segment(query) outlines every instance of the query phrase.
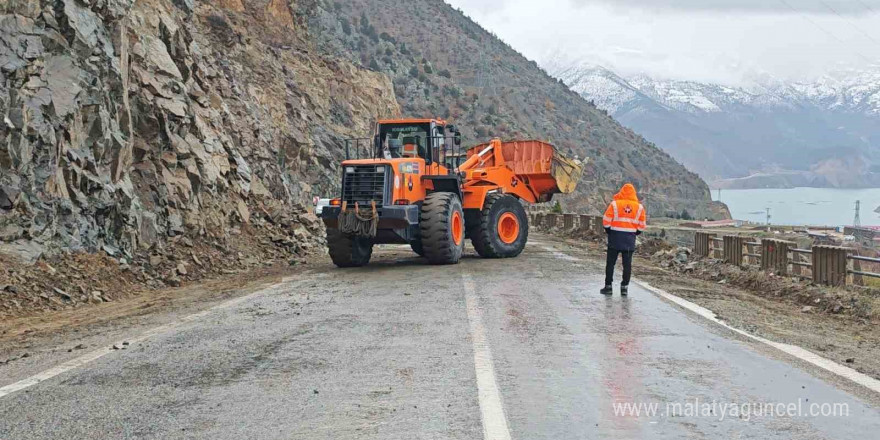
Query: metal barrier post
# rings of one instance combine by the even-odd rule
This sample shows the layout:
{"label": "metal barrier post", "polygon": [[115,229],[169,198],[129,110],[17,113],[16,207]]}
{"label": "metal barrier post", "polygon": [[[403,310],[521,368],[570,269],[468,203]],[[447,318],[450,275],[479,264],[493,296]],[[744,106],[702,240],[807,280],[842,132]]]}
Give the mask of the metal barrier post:
{"label": "metal barrier post", "polygon": [[723,236],[723,254],[725,262],[738,266],[742,266],[744,262],[743,257],[743,249],[747,238],[738,236]]}
{"label": "metal barrier post", "polygon": [[711,247],[712,239],[715,238],[715,234],[711,234],[706,232],[696,232],[695,235],[694,251],[696,255],[704,257],[709,257],[711,252]]}
{"label": "metal barrier post", "polygon": [[761,267],[763,270],[778,271],[783,274],[788,274],[789,258],[788,260],[789,249],[796,247],[795,243],[786,241],[767,239],[762,241],[761,255],[762,255]]}
{"label": "metal barrier post", "polygon": [[584,232],[591,232],[590,223],[590,216],[588,215],[580,215],[579,218],[579,229]]}
{"label": "metal barrier post", "polygon": [[846,248],[830,246],[813,246],[813,283],[833,286],[845,285],[848,271],[847,266],[847,255],[849,250]]}
{"label": "metal barrier post", "polygon": [[597,216],[593,218],[593,226],[596,234],[600,236],[604,236],[605,235],[604,220],[602,216]]}

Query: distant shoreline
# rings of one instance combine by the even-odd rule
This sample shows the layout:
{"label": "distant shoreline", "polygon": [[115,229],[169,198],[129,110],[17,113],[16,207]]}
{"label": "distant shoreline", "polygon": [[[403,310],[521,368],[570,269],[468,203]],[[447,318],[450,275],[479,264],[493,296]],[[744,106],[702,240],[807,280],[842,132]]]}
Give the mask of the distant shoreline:
{"label": "distant shoreline", "polygon": [[[771,224],[806,225],[876,225],[880,224],[880,188],[838,188],[816,187],[794,187],[784,188],[715,189],[711,191],[712,201],[719,201],[727,205],[734,219],[766,223],[769,210]],[[857,202],[859,206],[859,221],[855,219]]]}

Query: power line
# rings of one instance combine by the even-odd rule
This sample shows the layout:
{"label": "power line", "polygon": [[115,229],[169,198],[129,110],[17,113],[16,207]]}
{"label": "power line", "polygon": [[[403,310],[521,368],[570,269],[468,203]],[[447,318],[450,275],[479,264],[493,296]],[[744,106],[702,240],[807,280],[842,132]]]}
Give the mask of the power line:
{"label": "power line", "polygon": [[846,21],[850,26],[879,46],[880,46],[880,42],[879,42],[859,27],[855,25],[852,21],[846,18],[836,10],[829,5],[825,1],[820,0],[820,3],[836,15],[842,20]]}
{"label": "power line", "polygon": [[857,0],[863,7],[871,13],[875,13],[876,12],[861,0]]}
{"label": "power line", "polygon": [[[849,48],[848,44],[831,32],[813,20],[807,15],[801,11],[795,8],[789,3],[785,0],[777,0],[782,4],[789,8],[794,12],[799,14],[802,18],[810,23],[814,26],[822,31],[838,42],[842,45]],[[853,52],[869,63],[873,63],[875,61],[870,59],[860,52],[854,49]]]}

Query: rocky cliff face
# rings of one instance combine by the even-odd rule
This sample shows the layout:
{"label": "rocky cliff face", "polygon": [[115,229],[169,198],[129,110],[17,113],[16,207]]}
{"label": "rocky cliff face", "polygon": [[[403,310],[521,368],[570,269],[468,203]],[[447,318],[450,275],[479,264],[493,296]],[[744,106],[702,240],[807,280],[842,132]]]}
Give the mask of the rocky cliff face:
{"label": "rocky cliff face", "polygon": [[[332,194],[338,183],[343,138],[366,135],[376,118],[399,115],[448,117],[459,123],[474,144],[492,137],[539,137],[554,142],[566,152],[592,158],[579,198],[568,200],[571,206],[595,211],[623,181],[637,182],[655,214],[685,209],[700,216],[712,209],[706,184],[669,157],[618,124],[440,0],[328,1],[306,0],[7,0],[0,8],[0,248],[32,257],[42,252],[109,249],[130,259],[146,252],[156,255],[173,236],[207,237],[222,243],[231,233],[275,220],[280,209],[298,214],[313,196]],[[299,223],[314,227],[314,218]]]}
{"label": "rocky cliff face", "polygon": [[314,52],[296,1],[264,0],[196,2],[189,0],[10,0],[0,7],[0,116],[0,241],[17,243],[38,251],[114,248],[131,255],[183,234],[219,237],[281,206],[299,212],[314,194],[326,193],[336,184],[343,137],[365,133],[374,119],[399,113],[391,81],[385,75]]}

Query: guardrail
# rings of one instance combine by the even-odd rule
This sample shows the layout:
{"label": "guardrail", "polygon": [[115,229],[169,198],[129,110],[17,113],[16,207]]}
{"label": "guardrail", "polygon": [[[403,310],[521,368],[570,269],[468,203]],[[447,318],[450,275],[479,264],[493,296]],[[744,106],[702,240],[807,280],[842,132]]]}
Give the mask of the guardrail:
{"label": "guardrail", "polygon": [[572,232],[579,231],[595,234],[604,234],[601,216],[596,216],[572,214],[558,214],[542,212],[536,213],[529,213],[530,222],[537,227],[549,229],[560,228],[563,230]]}
{"label": "guardrail", "polygon": [[880,278],[880,273],[861,270],[861,262],[880,265],[880,258],[866,257],[853,254],[854,249],[841,247],[816,245],[809,249],[797,248],[794,242],[771,239],[766,239],[751,243],[746,236],[726,236],[719,238],[714,234],[706,232],[695,232],[694,251],[699,256],[723,259],[727,263],[739,266],[757,265],[763,270],[810,280],[817,284],[836,286],[848,284],[863,285],[862,277]]}
{"label": "guardrail", "polygon": [[862,271],[861,266],[861,262],[866,262],[876,264],[880,264],[880,258],[865,257],[863,256],[848,254],[848,258],[853,264],[853,268],[848,270],[849,274],[853,275],[853,283],[859,285],[864,285],[863,277],[880,278],[880,273]]}
{"label": "guardrail", "polygon": [[[744,264],[752,264],[760,267],[761,263],[762,254],[759,252],[752,252],[755,247],[761,248],[759,247],[763,244],[759,241],[757,242],[747,242],[744,244],[745,252],[743,253],[744,259]],[[750,261],[745,259],[745,257],[749,257]]]}
{"label": "guardrail", "polygon": [[[763,270],[812,281],[816,284],[835,286],[850,284],[863,285],[863,277],[880,278],[880,273],[863,270],[860,264],[865,263],[880,265],[880,258],[867,257],[854,254],[854,249],[841,247],[817,245],[809,249],[798,248],[794,242],[774,239],[764,239],[755,241],[754,237],[730,235],[720,237],[711,232],[696,232],[694,236],[693,249],[695,255],[719,259],[736,266],[756,266]],[[529,212],[529,218],[532,225],[541,228],[585,233],[596,236],[604,235],[601,216],[567,214],[557,214],[545,212]]]}

